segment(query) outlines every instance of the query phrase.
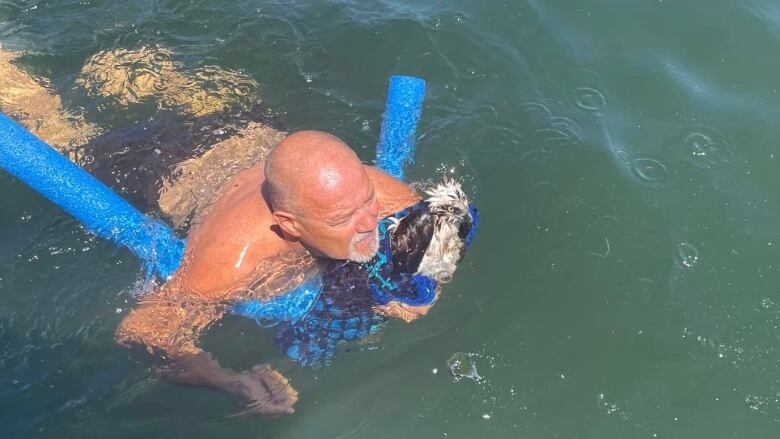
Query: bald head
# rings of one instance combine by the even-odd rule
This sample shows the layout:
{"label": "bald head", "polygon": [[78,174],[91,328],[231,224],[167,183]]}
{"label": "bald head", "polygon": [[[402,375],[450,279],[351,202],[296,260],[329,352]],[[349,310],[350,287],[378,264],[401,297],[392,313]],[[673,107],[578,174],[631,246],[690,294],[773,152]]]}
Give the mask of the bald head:
{"label": "bald head", "polygon": [[354,183],[355,179],[363,175],[362,165],[356,154],[342,141],[336,137],[326,133],[317,131],[302,131],[291,134],[279,143],[271,152],[265,163],[265,177],[269,195],[273,210],[284,210],[297,214],[302,214],[304,210],[325,206],[341,197]]}
{"label": "bald head", "polygon": [[313,255],[337,259],[347,259],[362,262],[370,260],[376,252],[379,244],[377,227],[379,211],[379,205],[374,186],[368,174],[354,152],[338,138],[323,132],[305,131],[289,135],[272,150],[265,164],[265,180],[273,217],[283,236],[299,243]]}

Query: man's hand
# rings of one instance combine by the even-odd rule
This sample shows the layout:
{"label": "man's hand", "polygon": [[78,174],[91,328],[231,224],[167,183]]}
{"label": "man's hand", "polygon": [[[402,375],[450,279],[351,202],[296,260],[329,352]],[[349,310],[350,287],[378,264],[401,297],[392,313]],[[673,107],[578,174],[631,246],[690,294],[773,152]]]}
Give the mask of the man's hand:
{"label": "man's hand", "polygon": [[399,319],[408,323],[422,316],[426,315],[433,305],[412,306],[400,302],[392,301],[387,304],[374,307],[375,312],[385,316]]}
{"label": "man's hand", "polygon": [[298,393],[284,376],[267,365],[263,364],[254,367],[249,371],[243,372],[237,375],[236,379],[240,386],[238,392],[247,403],[246,409],[235,414],[232,416],[254,415],[258,414],[270,417],[275,417],[294,413],[293,406],[298,399]]}
{"label": "man's hand", "polygon": [[298,394],[285,377],[267,365],[260,365],[253,367],[250,371],[238,372],[223,368],[208,354],[203,352],[195,355],[180,356],[168,360],[167,364],[157,369],[158,375],[172,383],[182,385],[209,387],[224,391],[240,397],[246,404],[246,408],[232,416],[253,415],[261,415],[273,417],[294,413],[293,405],[298,401]]}

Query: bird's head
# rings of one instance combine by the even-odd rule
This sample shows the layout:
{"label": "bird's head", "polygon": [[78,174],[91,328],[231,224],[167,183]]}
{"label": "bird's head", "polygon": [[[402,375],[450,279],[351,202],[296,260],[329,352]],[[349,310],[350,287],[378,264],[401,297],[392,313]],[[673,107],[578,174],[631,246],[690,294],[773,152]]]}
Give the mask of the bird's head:
{"label": "bird's head", "polygon": [[422,187],[427,196],[424,201],[424,207],[415,209],[388,228],[390,233],[394,268],[400,272],[420,274],[436,280],[440,283],[447,283],[454,273],[472,234],[472,227],[475,220],[476,211],[470,207],[468,198],[463,191],[460,183],[452,179],[446,177],[439,182]]}
{"label": "bird's head", "polygon": [[432,185],[425,189],[425,193],[429,196],[425,200],[428,204],[429,211],[436,219],[437,226],[447,225],[458,230],[459,239],[464,240],[471,227],[473,219],[469,210],[469,201],[459,182],[445,176],[441,181]]}

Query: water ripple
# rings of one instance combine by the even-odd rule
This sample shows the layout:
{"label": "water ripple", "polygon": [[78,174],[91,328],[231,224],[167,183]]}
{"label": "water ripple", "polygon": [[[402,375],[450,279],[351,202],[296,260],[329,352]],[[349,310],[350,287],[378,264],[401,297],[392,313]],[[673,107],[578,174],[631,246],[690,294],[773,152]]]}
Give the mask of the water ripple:
{"label": "water ripple", "polygon": [[647,185],[660,187],[666,185],[669,180],[669,172],[665,164],[656,159],[650,158],[638,158],[633,161],[632,170],[633,175],[641,182]]}
{"label": "water ripple", "polygon": [[710,169],[719,168],[729,164],[733,163],[735,154],[733,149],[729,144],[725,137],[715,130],[709,127],[703,126],[692,126],[685,129],[677,138],[674,143],[673,147],[685,162],[702,169]]}
{"label": "water ripple", "polygon": [[674,258],[675,265],[681,269],[693,269],[699,261],[699,250],[692,244],[688,242],[683,242],[678,244]]}
{"label": "water ripple", "polygon": [[597,112],[603,110],[606,106],[607,103],[606,98],[602,92],[595,88],[582,86],[575,89],[573,93],[575,105],[581,109],[592,112]]}

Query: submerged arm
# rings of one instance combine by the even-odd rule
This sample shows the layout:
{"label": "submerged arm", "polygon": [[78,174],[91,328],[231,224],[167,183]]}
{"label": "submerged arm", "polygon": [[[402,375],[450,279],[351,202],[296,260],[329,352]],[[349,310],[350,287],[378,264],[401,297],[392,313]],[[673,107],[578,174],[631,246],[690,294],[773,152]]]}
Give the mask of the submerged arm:
{"label": "submerged arm", "polygon": [[128,346],[134,344],[145,346],[147,350],[160,355],[163,363],[157,370],[161,377],[174,384],[212,388],[235,395],[243,399],[248,405],[247,413],[274,415],[293,413],[292,405],[297,401],[297,393],[283,376],[266,365],[259,365],[246,372],[237,372],[223,367],[208,353],[197,346],[196,341],[205,329],[224,314],[223,306],[213,303],[203,302],[177,303],[156,298],[143,303],[121,322],[116,333],[116,340],[121,345]]}

